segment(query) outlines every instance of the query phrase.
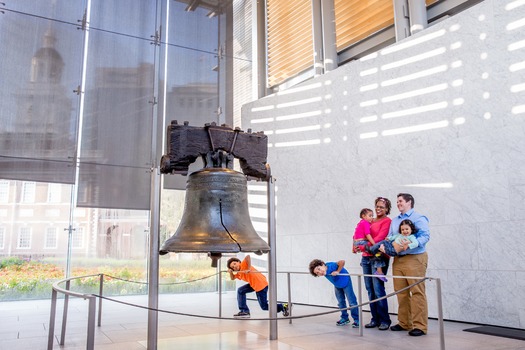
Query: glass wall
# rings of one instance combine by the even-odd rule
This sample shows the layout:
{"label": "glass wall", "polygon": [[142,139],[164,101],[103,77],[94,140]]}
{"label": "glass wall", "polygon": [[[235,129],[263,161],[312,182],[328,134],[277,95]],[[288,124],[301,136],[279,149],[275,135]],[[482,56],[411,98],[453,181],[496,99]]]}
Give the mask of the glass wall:
{"label": "glass wall", "polygon": [[[0,17],[0,46],[2,78],[0,82],[0,270],[1,279],[0,300],[50,297],[52,282],[65,277],[103,273],[108,275],[104,291],[110,295],[147,293],[151,182],[151,172],[160,159],[165,140],[164,126],[172,120],[189,121],[190,125],[199,126],[212,122],[233,124],[232,72],[234,68],[250,72],[250,57],[243,53],[240,60],[233,56],[231,26],[225,26],[225,16],[232,16],[232,6],[213,1],[203,6],[192,8],[184,1],[53,0],[37,2],[23,0],[1,4],[3,13]],[[201,278],[217,274],[205,255],[194,254],[169,254],[161,258],[160,275],[161,292],[202,291],[217,289],[217,278]],[[167,175],[162,195],[160,233],[161,243],[175,231],[182,215],[185,177]],[[78,280],[72,288],[83,291],[94,291],[97,277]],[[203,279],[194,283],[180,282]],[[231,83],[224,83],[229,74]]]}

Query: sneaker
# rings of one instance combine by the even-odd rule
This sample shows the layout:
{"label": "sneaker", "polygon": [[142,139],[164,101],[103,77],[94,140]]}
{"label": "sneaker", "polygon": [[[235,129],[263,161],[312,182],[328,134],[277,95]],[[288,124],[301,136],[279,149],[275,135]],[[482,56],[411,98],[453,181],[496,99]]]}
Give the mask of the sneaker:
{"label": "sneaker", "polygon": [[359,328],[359,322],[358,321],[354,321],[352,324],[352,328]]}
{"label": "sneaker", "polygon": [[390,324],[386,323],[381,323],[378,328],[380,330],[388,330],[390,326]]}
{"label": "sneaker", "polygon": [[292,305],[287,303],[283,303],[283,310],[282,312],[283,316],[288,317],[290,315],[291,311]]}
{"label": "sneaker", "polygon": [[243,319],[250,318],[250,313],[244,312],[242,311],[238,313],[233,315],[234,318],[239,318]]}
{"label": "sneaker", "polygon": [[339,326],[344,326],[350,323],[350,320],[349,319],[345,319],[341,318],[337,323],[336,321],[336,325]]}
{"label": "sneaker", "polygon": [[384,275],[379,273],[376,271],[375,270],[373,274],[380,277],[378,277],[381,281],[385,282],[389,281],[388,280]]}

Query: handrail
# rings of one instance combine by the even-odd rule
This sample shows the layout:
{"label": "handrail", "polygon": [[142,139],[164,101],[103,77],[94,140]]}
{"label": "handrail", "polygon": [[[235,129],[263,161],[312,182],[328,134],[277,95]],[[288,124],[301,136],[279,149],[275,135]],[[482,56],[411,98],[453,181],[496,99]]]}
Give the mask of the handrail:
{"label": "handrail", "polygon": [[[55,282],[52,286],[52,299],[48,339],[48,350],[53,350],[54,331],[56,311],[57,296],[58,292],[65,294],[64,309],[60,345],[64,345],[65,339],[65,331],[67,320],[68,298],[71,296],[89,300],[88,321],[88,329],[86,350],[94,350],[95,317],[96,309],[96,298],[99,298],[98,326],[101,326],[101,321],[102,299],[148,310],[173,314],[195,317],[212,318],[214,319],[239,320],[234,318],[226,318],[222,317],[222,283],[219,283],[219,317],[189,314],[157,309],[129,303],[106,297],[102,295],[103,287],[104,273],[89,275],[72,277]],[[392,278],[414,279],[419,281],[404,288],[371,301],[363,302],[361,293],[362,285],[361,278],[366,277],[378,278],[378,275],[372,275],[356,273],[350,273],[348,274],[339,274],[342,276],[353,276],[358,278],[358,305],[349,306],[346,311],[358,307],[360,319],[362,319],[362,306],[368,305],[374,302],[388,298],[427,280],[437,282],[437,293],[438,317],[440,333],[440,349],[445,350],[441,292],[441,282],[439,278],[427,277],[398,276],[388,275],[386,276]],[[70,281],[79,278],[94,277],[98,276],[100,280],[99,291],[100,294],[74,292],[69,289]],[[309,274],[309,272],[297,271],[280,271],[276,273],[282,273],[287,274],[288,296],[288,304],[292,305],[290,274]],[[291,324],[293,319],[313,317],[338,312],[344,309],[338,309],[331,311],[306,315],[292,316],[292,309],[290,309],[289,323]],[[261,320],[276,321],[278,318],[252,318],[249,320]],[[363,337],[363,322],[360,322],[359,331],[359,335]],[[216,274],[204,278],[206,278],[218,275],[221,280],[223,271],[220,271]],[[63,283],[67,283],[65,289],[58,285]],[[268,273],[264,271],[258,271],[258,273]],[[194,281],[181,282],[184,283],[190,283]],[[285,320],[282,317],[278,320]]]}

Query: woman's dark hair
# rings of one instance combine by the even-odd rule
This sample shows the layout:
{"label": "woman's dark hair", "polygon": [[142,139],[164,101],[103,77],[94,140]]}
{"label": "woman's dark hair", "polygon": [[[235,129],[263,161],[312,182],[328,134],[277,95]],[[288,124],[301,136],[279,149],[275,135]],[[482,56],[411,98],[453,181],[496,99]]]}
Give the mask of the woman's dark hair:
{"label": "woman's dark hair", "polygon": [[405,193],[400,193],[396,196],[399,197],[403,197],[403,199],[407,202],[411,201],[411,208],[414,208],[415,203],[414,198],[411,194]]}
{"label": "woman's dark hair", "polygon": [[360,212],[360,216],[359,217],[361,218],[369,212],[370,212],[374,213],[373,212],[371,209],[367,208],[363,208]]}
{"label": "woman's dark hair", "polygon": [[235,261],[240,262],[242,262],[237,258],[234,257],[230,258],[227,262],[227,267],[228,269],[232,268],[230,266],[231,263]]}
{"label": "woman's dark hair", "polygon": [[322,266],[325,265],[324,261],[323,261],[319,259],[315,259],[311,261],[309,265],[309,270],[311,274],[315,277],[319,277],[314,273],[314,269],[318,266]]}
{"label": "woman's dark hair", "polygon": [[377,197],[375,200],[375,204],[376,206],[379,201],[383,201],[385,204],[386,211],[386,215],[389,215],[391,210],[391,203],[389,199],[384,197]]}
{"label": "woman's dark hair", "polygon": [[401,222],[399,226],[398,233],[401,233],[401,226],[404,225],[408,225],[411,229],[411,234],[415,234],[417,230],[414,224],[411,220],[406,219],[402,221]]}

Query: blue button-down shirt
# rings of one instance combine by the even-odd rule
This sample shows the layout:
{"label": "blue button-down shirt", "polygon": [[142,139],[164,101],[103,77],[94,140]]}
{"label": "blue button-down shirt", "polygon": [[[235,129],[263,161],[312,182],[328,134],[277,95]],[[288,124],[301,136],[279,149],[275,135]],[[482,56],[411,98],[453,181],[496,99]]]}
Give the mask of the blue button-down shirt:
{"label": "blue button-down shirt", "polygon": [[399,226],[401,222],[406,219],[411,220],[414,224],[417,230],[416,235],[415,233],[416,238],[419,243],[418,247],[401,252],[397,255],[416,254],[420,254],[426,252],[426,244],[430,238],[429,225],[428,227],[429,221],[427,217],[418,213],[413,210],[415,209],[411,209],[404,214],[400,214],[396,217],[392,219],[389,231],[388,238],[390,238],[399,233]]}

